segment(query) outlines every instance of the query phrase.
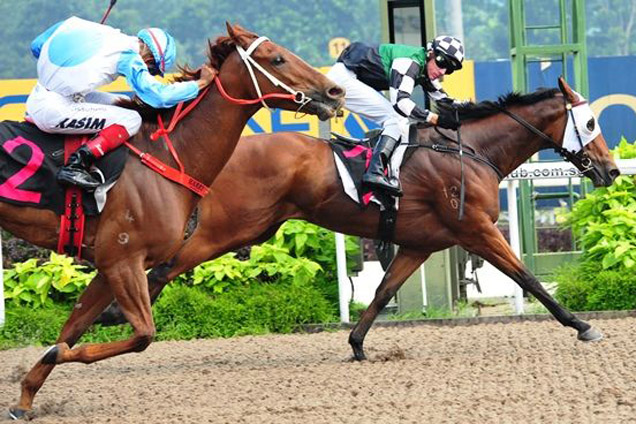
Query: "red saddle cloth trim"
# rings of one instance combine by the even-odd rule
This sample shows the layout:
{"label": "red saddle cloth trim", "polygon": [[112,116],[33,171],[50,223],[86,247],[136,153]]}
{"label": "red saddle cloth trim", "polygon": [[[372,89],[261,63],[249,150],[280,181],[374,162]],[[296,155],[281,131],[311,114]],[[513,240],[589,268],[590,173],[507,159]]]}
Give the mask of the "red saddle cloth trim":
{"label": "red saddle cloth trim", "polygon": [[[57,249],[58,253],[76,257],[81,260],[81,251],[84,232],[85,218],[82,200],[82,190],[74,186],[70,186],[66,189],[65,196],[65,211],[61,218],[59,238]],[[70,155],[88,140],[88,136],[68,136],[65,140],[64,147],[65,151],[64,156],[64,163],[66,164]]]}

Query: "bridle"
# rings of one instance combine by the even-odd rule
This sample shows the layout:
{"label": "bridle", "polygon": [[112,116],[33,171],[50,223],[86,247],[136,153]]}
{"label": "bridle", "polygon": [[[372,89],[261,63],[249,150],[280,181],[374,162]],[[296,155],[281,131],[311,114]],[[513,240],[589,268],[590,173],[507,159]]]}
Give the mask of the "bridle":
{"label": "bridle", "polygon": [[259,98],[253,100],[260,101],[265,108],[271,112],[270,108],[265,101],[268,97],[275,97],[282,98],[279,96],[263,95],[255,75],[253,67],[259,70],[274,86],[279,87],[291,94],[291,97],[286,97],[300,105],[298,111],[313,100],[306,96],[302,91],[298,91],[293,89],[281,81],[270,73],[253,59],[251,55],[264,41],[269,41],[269,37],[261,36],[252,42],[250,46],[246,50],[237,44],[236,48],[240,56],[247,68],[251,78],[254,87]]}
{"label": "bridle", "polygon": [[[573,108],[586,104],[588,102],[585,99],[572,103],[565,100],[565,107],[569,114],[569,118],[571,119],[580,148],[579,152],[573,152],[561,146],[552,138],[519,116],[502,107],[498,107],[500,111],[513,119],[530,131],[548,143],[552,149],[566,160],[570,162],[576,166],[582,174],[586,174],[594,170],[591,159],[584,150],[584,145],[573,112]],[[565,132],[567,128],[567,124],[565,125],[563,139],[565,136]]]}

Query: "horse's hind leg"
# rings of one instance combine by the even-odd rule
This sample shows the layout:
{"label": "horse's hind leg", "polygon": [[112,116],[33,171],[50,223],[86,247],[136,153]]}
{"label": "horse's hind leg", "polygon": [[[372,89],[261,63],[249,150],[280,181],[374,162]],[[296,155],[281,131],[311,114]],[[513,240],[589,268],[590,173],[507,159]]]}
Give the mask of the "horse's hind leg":
{"label": "horse's hind leg", "polygon": [[427,252],[411,251],[400,248],[388,268],[381,283],[376,290],[375,296],[373,300],[351,332],[349,338],[349,343],[352,347],[355,359],[359,361],[366,359],[363,347],[364,338],[377,316],[390,300],[405,281],[428,257],[431,254]]}
{"label": "horse's hind leg", "polygon": [[[73,311],[61,331],[56,343],[65,343],[69,346],[73,346],[90,325],[94,319],[113,298],[110,288],[103,277],[99,273],[91,282],[79,299]],[[10,410],[10,415],[14,418],[20,418],[32,408],[32,400],[54,367],[54,364],[45,364],[41,358],[24,378],[21,383],[22,389],[20,400],[17,406]]]}
{"label": "horse's hind leg", "polygon": [[603,336],[600,332],[587,323],[581,320],[559,304],[543,287],[537,279],[523,264],[515,255],[510,246],[501,233],[492,223],[488,222],[481,226],[479,232],[472,235],[470,239],[462,240],[461,245],[466,249],[480,256],[492,264],[519,284],[523,289],[528,291],[542,303],[562,325],[571,327],[577,330],[579,340],[588,341],[600,340]]}

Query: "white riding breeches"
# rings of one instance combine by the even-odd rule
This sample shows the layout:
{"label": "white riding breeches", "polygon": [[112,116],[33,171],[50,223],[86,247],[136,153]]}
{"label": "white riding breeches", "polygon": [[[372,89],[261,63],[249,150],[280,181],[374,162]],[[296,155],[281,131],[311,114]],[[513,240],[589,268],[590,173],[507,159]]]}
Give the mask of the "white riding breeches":
{"label": "white riding breeches", "polygon": [[383,135],[387,135],[399,141],[402,132],[401,128],[408,125],[408,118],[402,116],[395,111],[389,100],[379,92],[369,86],[358,80],[356,74],[352,71],[345,67],[344,63],[338,62],[329,71],[326,76],[346,90],[345,104],[345,108],[354,113],[358,114],[375,122],[383,127]]}
{"label": "white riding breeches", "polygon": [[46,89],[38,83],[27,98],[26,108],[28,117],[40,130],[50,133],[75,134],[90,134],[97,133],[103,129],[112,125],[120,125],[126,128],[130,136],[136,134],[141,127],[142,119],[137,111],[112,105],[118,100],[127,96],[110,93],[94,91],[78,98],[67,97]]}

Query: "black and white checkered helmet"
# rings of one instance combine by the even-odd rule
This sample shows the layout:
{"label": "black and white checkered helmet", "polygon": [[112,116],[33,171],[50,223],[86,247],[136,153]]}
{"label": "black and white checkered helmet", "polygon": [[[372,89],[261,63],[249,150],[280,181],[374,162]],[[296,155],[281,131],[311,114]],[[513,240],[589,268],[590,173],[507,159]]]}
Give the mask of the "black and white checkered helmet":
{"label": "black and white checkered helmet", "polygon": [[454,37],[446,35],[442,35],[437,37],[432,41],[431,46],[432,49],[436,54],[441,53],[453,62],[455,70],[458,70],[462,68],[462,63],[464,59],[464,48],[462,42],[458,39]]}

